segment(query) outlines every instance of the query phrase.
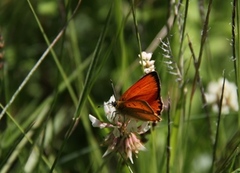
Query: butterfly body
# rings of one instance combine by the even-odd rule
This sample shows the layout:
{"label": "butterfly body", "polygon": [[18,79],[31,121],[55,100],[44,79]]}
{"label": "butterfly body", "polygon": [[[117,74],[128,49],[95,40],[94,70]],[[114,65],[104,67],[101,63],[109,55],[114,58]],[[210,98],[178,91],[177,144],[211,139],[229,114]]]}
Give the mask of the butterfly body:
{"label": "butterfly body", "polygon": [[144,121],[159,121],[161,120],[160,115],[162,110],[163,104],[161,100],[160,93],[160,83],[158,75],[156,72],[150,72],[144,76],[140,79],[133,85],[121,96],[119,100],[112,104],[114,105],[118,113],[137,119]]}

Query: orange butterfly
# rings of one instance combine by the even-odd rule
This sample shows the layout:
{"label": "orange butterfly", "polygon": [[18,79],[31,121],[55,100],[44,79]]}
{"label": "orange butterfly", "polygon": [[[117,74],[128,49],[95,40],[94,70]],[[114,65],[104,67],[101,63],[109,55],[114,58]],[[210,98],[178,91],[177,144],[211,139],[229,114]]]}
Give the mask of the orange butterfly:
{"label": "orange butterfly", "polygon": [[113,103],[113,105],[116,109],[119,114],[125,115],[144,121],[151,121],[155,122],[161,120],[160,115],[163,109],[163,104],[160,95],[160,83],[159,78],[157,72],[154,71],[147,74],[140,79],[133,85],[121,96],[119,100]]}

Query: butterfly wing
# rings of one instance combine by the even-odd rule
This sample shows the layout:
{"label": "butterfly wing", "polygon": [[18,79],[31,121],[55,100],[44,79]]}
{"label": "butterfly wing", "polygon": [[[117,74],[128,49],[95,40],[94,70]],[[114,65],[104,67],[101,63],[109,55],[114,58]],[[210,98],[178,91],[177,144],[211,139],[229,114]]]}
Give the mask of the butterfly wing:
{"label": "butterfly wing", "polygon": [[147,74],[140,79],[133,85],[123,94],[119,100],[120,101],[128,101],[141,100],[147,102],[150,107],[151,107],[155,114],[160,115],[163,105],[160,95],[160,81],[157,72],[154,71]]}
{"label": "butterfly wing", "polygon": [[128,101],[117,101],[117,105],[116,108],[120,114],[125,115],[127,115],[140,120],[147,121],[160,121],[161,119],[154,111],[149,105],[147,102],[140,100],[130,100]]}

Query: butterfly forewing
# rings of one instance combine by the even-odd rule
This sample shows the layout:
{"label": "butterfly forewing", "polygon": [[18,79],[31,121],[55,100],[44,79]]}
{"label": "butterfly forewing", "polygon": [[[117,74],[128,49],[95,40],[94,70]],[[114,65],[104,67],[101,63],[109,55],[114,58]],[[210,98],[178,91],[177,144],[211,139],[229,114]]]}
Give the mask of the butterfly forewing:
{"label": "butterfly forewing", "polygon": [[147,74],[140,79],[133,85],[123,94],[119,100],[120,101],[141,100],[147,102],[148,104],[157,115],[160,115],[160,113],[162,109],[162,102],[160,96],[160,84],[158,75],[156,72],[152,72]]}

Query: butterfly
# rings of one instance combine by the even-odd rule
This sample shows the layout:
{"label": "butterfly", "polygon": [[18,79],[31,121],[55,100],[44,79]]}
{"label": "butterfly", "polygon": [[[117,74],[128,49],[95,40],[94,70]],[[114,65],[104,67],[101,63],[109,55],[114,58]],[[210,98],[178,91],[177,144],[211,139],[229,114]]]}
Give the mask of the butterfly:
{"label": "butterfly", "polygon": [[118,113],[125,116],[125,115],[139,120],[156,122],[161,120],[160,115],[163,109],[163,103],[160,96],[160,81],[157,72],[153,71],[145,75],[134,84],[122,95],[118,101],[113,102],[113,105],[116,109],[117,113]]}

